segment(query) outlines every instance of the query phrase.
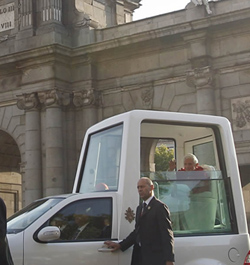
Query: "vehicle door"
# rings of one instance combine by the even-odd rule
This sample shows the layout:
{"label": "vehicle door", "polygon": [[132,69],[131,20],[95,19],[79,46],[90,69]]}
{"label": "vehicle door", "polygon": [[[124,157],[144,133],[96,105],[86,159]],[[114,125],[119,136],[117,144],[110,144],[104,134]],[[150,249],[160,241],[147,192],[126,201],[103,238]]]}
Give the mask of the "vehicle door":
{"label": "vehicle door", "polygon": [[[114,208],[114,198],[111,196],[87,198],[76,196],[78,198],[69,202],[44,220],[40,220],[40,226],[38,226],[36,221],[36,227],[25,230],[24,241],[24,265],[76,265],[85,264],[92,265],[101,264],[103,265],[118,264],[118,253],[111,253],[111,251],[103,246],[104,240],[111,240],[112,236],[116,234],[115,230],[117,226],[113,224],[115,219],[116,211]],[[61,235],[59,239],[51,242],[43,242],[39,241],[38,236],[39,231],[46,226],[58,226],[61,231]],[[82,231],[77,231],[76,229],[80,219],[82,221],[81,226]]]}

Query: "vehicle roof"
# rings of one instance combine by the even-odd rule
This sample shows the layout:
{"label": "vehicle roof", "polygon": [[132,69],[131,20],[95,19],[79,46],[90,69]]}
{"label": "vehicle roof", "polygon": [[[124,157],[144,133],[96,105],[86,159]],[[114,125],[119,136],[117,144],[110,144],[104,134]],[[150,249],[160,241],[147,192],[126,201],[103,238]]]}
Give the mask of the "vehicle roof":
{"label": "vehicle roof", "polygon": [[88,129],[88,133],[99,130],[103,129],[104,127],[111,126],[115,124],[118,124],[125,121],[136,121],[137,123],[141,123],[141,121],[148,121],[152,120],[161,122],[162,121],[176,122],[187,123],[185,122],[196,124],[218,125],[222,125],[228,127],[230,126],[230,122],[227,118],[220,116],[206,115],[202,114],[190,113],[172,112],[168,111],[143,110],[134,110],[126,112],[107,118],[92,126]]}
{"label": "vehicle roof", "polygon": [[61,198],[65,199],[70,197],[78,195],[80,193],[68,193],[70,194],[65,194],[53,195],[41,198],[35,201],[38,201],[46,199],[52,199]]}

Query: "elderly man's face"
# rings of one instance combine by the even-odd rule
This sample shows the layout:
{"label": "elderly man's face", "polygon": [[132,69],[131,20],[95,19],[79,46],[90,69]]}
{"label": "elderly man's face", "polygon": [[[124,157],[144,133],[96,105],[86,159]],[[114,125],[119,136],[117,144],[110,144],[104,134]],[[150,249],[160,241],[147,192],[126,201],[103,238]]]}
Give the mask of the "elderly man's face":
{"label": "elderly man's face", "polygon": [[186,159],[185,159],[184,163],[184,167],[186,171],[194,171],[197,165],[193,160],[192,158],[188,158]]}
{"label": "elderly man's face", "polygon": [[137,186],[138,192],[140,197],[145,201],[150,197],[152,196],[152,191],[154,187],[153,185],[149,185],[149,183],[143,179],[140,179],[137,184]]}

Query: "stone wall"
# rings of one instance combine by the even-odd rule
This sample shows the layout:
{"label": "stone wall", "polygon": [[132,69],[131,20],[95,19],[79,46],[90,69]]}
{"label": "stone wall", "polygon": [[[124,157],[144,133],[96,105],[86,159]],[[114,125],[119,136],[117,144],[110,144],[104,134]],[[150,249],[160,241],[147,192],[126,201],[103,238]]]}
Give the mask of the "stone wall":
{"label": "stone wall", "polygon": [[[34,1],[22,0],[20,9],[17,1],[0,1],[0,7],[14,2],[15,26],[0,32],[0,130],[9,134],[15,141],[19,153],[20,167],[17,173],[21,173],[23,190],[23,206],[43,196],[71,191],[78,158],[84,134],[90,125],[109,117],[133,109],[147,109],[219,115],[225,116],[231,121],[240,167],[250,165],[249,103],[250,91],[250,56],[249,40],[250,4],[249,0],[228,0],[209,2],[212,14],[208,14],[204,6],[196,6],[191,2],[182,10],[130,23],[126,23],[135,8],[139,6],[139,1],[112,1],[104,0],[60,1],[58,6],[53,6],[50,1]],[[247,171],[242,171],[242,178],[248,183]],[[54,9],[53,16],[49,16],[49,9]],[[250,200],[246,199],[247,210]],[[243,193],[248,194],[248,187]]]}

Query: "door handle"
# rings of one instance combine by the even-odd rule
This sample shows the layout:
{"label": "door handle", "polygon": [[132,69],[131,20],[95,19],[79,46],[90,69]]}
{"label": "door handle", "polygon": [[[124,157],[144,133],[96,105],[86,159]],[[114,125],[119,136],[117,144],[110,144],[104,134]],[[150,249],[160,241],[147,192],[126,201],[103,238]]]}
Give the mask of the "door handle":
{"label": "door handle", "polygon": [[112,248],[108,248],[107,245],[104,244],[101,248],[98,249],[98,252],[112,252]]}
{"label": "door handle", "polygon": [[104,248],[100,248],[99,247],[98,252],[112,252],[112,249],[111,248],[107,248],[103,247]]}

